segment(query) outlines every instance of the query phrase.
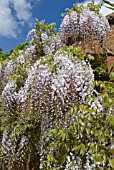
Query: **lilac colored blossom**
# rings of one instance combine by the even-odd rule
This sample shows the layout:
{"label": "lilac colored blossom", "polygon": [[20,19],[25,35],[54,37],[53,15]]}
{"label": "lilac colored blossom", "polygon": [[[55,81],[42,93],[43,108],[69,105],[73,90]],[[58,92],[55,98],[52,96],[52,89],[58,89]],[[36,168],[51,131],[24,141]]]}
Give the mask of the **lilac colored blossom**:
{"label": "lilac colored blossom", "polygon": [[60,26],[60,30],[59,28],[61,35],[62,39],[65,38],[63,37],[72,33],[72,29],[71,25],[70,16],[68,15],[66,15],[63,20]]}
{"label": "lilac colored blossom", "polygon": [[[34,29],[29,32],[28,36],[31,40],[30,42],[30,46],[24,51],[19,52],[19,56],[15,59],[8,62],[5,71],[4,76],[6,79],[6,84],[2,92],[2,97],[4,100],[4,106],[9,113],[9,117],[18,112],[19,116],[23,118],[28,114],[30,115],[34,115],[38,118],[39,122],[38,127],[41,133],[40,132],[41,137],[35,144],[37,152],[40,153],[41,161],[45,158],[45,152],[51,141],[49,137],[47,139],[46,135],[49,130],[60,125],[66,129],[71,125],[76,125],[76,118],[83,118],[85,113],[83,113],[79,110],[77,114],[70,115],[69,112],[70,108],[74,106],[78,106],[82,104],[86,104],[88,98],[90,98],[94,95],[94,91],[91,85],[94,80],[94,76],[93,71],[89,63],[79,59],[75,55],[75,60],[73,60],[73,55],[66,52],[66,51],[60,48],[63,47],[63,42],[67,41],[67,38],[71,37],[76,38],[78,37],[87,41],[94,37],[96,40],[96,37],[101,40],[106,37],[107,33],[110,29],[108,22],[105,17],[101,17],[97,15],[93,12],[88,9],[83,9],[81,14],[77,14],[77,12],[73,11],[68,15],[65,16],[60,26],[60,32],[56,35],[49,36],[45,33],[41,33],[41,47],[44,53],[39,60],[37,60],[37,42],[34,46],[34,39],[36,35],[36,30]],[[8,132],[5,130],[3,131],[2,144],[2,151],[5,156],[5,161],[9,159],[13,162],[23,160],[29,143],[29,141],[27,137],[21,134],[20,139],[16,134],[13,138],[13,132],[15,135],[15,128]],[[82,161],[79,156],[75,157],[71,152],[67,157],[65,170],[70,170],[81,169]],[[92,114],[88,116],[88,120],[91,120],[91,115],[95,116],[96,113],[103,112],[103,107],[101,104],[101,99],[97,97],[88,104],[91,110],[96,110]],[[90,167],[90,163],[93,161],[94,155],[86,154],[87,161],[85,165],[85,169],[91,170],[97,168],[101,164],[96,165],[93,163]],[[13,80],[15,76],[22,75],[17,68],[21,68],[23,75],[23,70],[26,72],[23,79],[23,86],[19,85],[17,81]],[[79,132],[78,137],[82,136],[81,132]],[[53,156],[54,150],[50,150],[51,153]],[[112,109],[110,107],[109,113],[112,113]],[[81,125],[84,126],[86,122],[82,122]],[[1,64],[0,66],[0,76],[1,74]],[[88,127],[91,127],[91,124],[88,124]],[[111,146],[113,149],[113,142]],[[12,79],[12,75],[14,76]]]}
{"label": "lilac colored blossom", "polygon": [[94,12],[89,10],[90,9],[84,8],[81,13],[82,14],[77,14],[77,12],[76,11],[72,11],[70,14],[65,16],[60,26],[60,34],[62,38],[67,40],[68,37],[74,36],[74,40],[77,37],[81,39],[83,38],[86,41],[92,40],[95,39],[103,40],[101,39],[106,38],[107,33],[111,32],[110,31],[110,27],[108,22],[106,18],[98,15]]}
{"label": "lilac colored blossom", "polygon": [[46,56],[47,55],[52,55],[53,52],[61,48],[62,46],[62,42],[60,37],[59,34],[51,36],[48,36],[46,33],[42,33],[41,36],[42,42],[43,50]]}
{"label": "lilac colored blossom", "polygon": [[13,102],[14,103],[17,101],[18,97],[18,95],[16,91],[17,87],[16,81],[15,80],[13,81],[9,81],[4,88],[2,94],[3,99],[4,97],[5,107],[11,108],[13,106]]}
{"label": "lilac colored blossom", "polygon": [[36,51],[35,46],[31,45],[26,49],[25,54],[26,58],[33,58],[34,54],[35,56]]}
{"label": "lilac colored blossom", "polygon": [[28,39],[31,43],[33,40],[32,41],[33,37],[34,35],[35,37],[36,32],[36,31],[37,30],[33,29],[29,31],[27,37],[27,41]]}
{"label": "lilac colored blossom", "polygon": [[110,27],[107,19],[105,19],[107,18],[102,16],[100,19],[99,24],[99,28],[98,26],[99,30],[98,28],[98,36],[99,34],[101,40],[102,37],[106,39],[107,33],[110,33]]}
{"label": "lilac colored blossom", "polygon": [[[25,85],[23,89],[24,94],[23,95],[24,98],[29,95],[29,90],[31,89],[31,97],[30,101],[32,101],[32,95],[33,89],[37,88],[36,93],[36,97],[34,96],[35,100],[38,102],[44,99],[45,93],[43,95],[43,89],[46,90],[49,86],[45,86],[46,84],[44,83],[51,83],[50,85],[50,91],[47,91],[49,96],[51,96],[52,100],[56,100],[56,97],[60,99],[61,101],[62,107],[64,107],[65,101],[67,97],[69,101],[72,96],[74,99],[74,104],[78,103],[76,104],[82,103],[86,100],[87,96],[91,97],[92,91],[92,90],[90,86],[94,79],[94,76],[91,68],[89,64],[87,67],[87,65],[84,61],[80,61],[77,57],[77,60],[73,63],[70,59],[67,53],[66,55],[56,53],[55,56],[54,61],[52,64],[56,69],[56,73],[51,73],[46,65],[40,65],[40,60],[35,63],[31,68],[29,71],[27,81],[26,79]],[[76,98],[78,92],[78,96],[80,96],[80,100]],[[40,95],[38,101],[37,98],[40,94],[41,92],[41,97]],[[39,93],[38,87],[40,90],[40,86],[42,90],[41,89]],[[32,103],[35,103],[37,106],[37,103],[33,101]],[[20,100],[24,102],[23,98]],[[68,96],[69,93],[69,98]]]}
{"label": "lilac colored blossom", "polygon": [[12,131],[11,133],[11,131],[7,132],[8,131],[4,130],[2,140],[2,152],[5,156],[5,162],[7,165],[10,159],[10,163],[12,163],[16,161],[18,161],[19,164],[21,160],[23,163],[23,158],[25,159],[24,157],[26,156],[24,152],[22,151],[27,150],[28,140],[28,138],[27,137],[22,135],[20,138],[20,139],[19,141],[18,137],[11,135],[16,132]]}
{"label": "lilac colored blossom", "polygon": [[16,75],[20,74],[18,72],[18,66],[25,67],[26,67],[26,57],[24,55],[20,54],[14,61],[13,59],[8,62],[7,62],[4,72],[4,77],[7,81],[10,77],[11,79],[11,76],[15,74]]}
{"label": "lilac colored blossom", "polygon": [[18,65],[22,65],[25,64],[25,57],[23,55],[19,55],[16,60],[16,62]]}
{"label": "lilac colored blossom", "polygon": [[81,160],[78,156],[76,159],[72,152],[71,151],[70,153],[67,157],[65,170],[81,170]]}
{"label": "lilac colored blossom", "polygon": [[[84,104],[87,97],[91,97],[93,93],[92,91],[91,84],[93,82],[94,78],[93,72],[89,64],[87,64],[83,61],[79,60],[77,57],[75,61],[71,61],[72,55],[67,54],[67,52],[57,51],[52,61],[50,64],[54,71],[50,71],[50,67],[47,63],[43,64],[41,59],[36,61],[34,65],[30,67],[27,71],[28,76],[25,81],[24,86],[17,90],[17,86],[16,81],[9,80],[4,89],[2,93],[6,107],[11,108],[13,103],[17,102],[18,108],[24,114],[28,110],[33,112],[42,118],[41,131],[42,136],[41,143],[42,143],[41,148],[41,155],[43,155],[47,141],[47,138],[45,138],[45,135],[50,128],[52,128],[59,123],[63,124],[64,120],[64,116],[69,117],[68,113],[70,108],[75,105]],[[17,65],[19,64],[23,65],[26,60],[23,56],[19,56],[16,60]],[[65,125],[63,126],[67,126],[69,119]],[[45,61],[45,58],[42,59]]]}
{"label": "lilac colored blossom", "polygon": [[4,71],[4,78],[7,78],[11,76],[12,74],[12,72],[13,74],[15,69],[14,68],[14,62],[12,60],[8,62]]}
{"label": "lilac colored blossom", "polygon": [[[86,39],[93,34],[93,36],[97,36],[98,37],[94,37],[98,39],[99,37],[99,40],[106,37],[106,34],[110,31],[110,27],[108,22],[106,18],[104,17],[99,16],[94,12],[87,9],[83,9],[82,14],[81,12],[79,21],[80,29],[80,34],[83,38],[84,35]],[[95,38],[93,37],[92,37],[93,39]]]}

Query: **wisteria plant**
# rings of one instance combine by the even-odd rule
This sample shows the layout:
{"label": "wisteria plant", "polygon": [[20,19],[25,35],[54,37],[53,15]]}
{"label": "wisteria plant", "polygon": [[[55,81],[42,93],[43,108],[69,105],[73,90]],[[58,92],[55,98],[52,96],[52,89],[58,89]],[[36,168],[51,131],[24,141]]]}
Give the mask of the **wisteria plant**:
{"label": "wisteria plant", "polygon": [[[1,110],[1,127],[0,136],[1,142],[0,146],[1,150],[0,170],[36,170],[40,169],[45,170],[102,170],[110,170],[114,168],[114,84],[114,76],[113,67],[109,74],[106,70],[102,74],[104,79],[101,78],[101,73],[97,70],[102,68],[106,58],[105,54],[96,55],[92,56],[84,51],[84,48],[78,47],[79,41],[86,43],[93,40],[97,41],[99,36],[99,42],[103,43],[110,31],[110,27],[106,18],[101,16],[99,12],[100,5],[95,5],[93,1],[87,7],[74,5],[72,9],[68,9],[59,28],[59,32],[56,32],[55,23],[47,24],[43,21],[36,21],[36,27],[28,33],[27,39],[28,43],[21,48],[14,49],[8,59],[0,63],[0,78],[2,87],[1,92],[0,106]],[[109,77],[105,80],[105,76]]]}

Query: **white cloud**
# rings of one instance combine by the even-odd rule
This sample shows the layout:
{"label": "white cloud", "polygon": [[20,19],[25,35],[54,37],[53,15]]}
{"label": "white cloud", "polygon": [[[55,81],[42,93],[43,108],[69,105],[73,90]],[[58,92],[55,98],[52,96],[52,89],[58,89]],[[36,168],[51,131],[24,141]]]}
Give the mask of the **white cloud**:
{"label": "white cloud", "polygon": [[1,0],[0,9],[0,35],[8,37],[14,37],[15,39],[16,35],[15,30],[17,29],[18,25],[18,24],[15,20],[11,13],[11,9],[9,8],[9,4],[8,0],[4,1],[5,0]]}
{"label": "white cloud", "polygon": [[[101,8],[101,11],[100,12],[105,16],[113,12],[114,11],[105,7],[106,5],[105,3]],[[91,3],[91,0],[87,0],[82,3],[78,3],[80,4],[87,5],[90,1]],[[101,3],[103,1],[99,0],[95,0],[95,4]],[[114,3],[114,1],[112,0],[109,1],[113,3]],[[107,6],[108,6],[109,5],[107,5]]]}
{"label": "white cloud", "polygon": [[14,8],[17,14],[17,18],[20,20],[28,21],[31,17],[32,13],[31,15],[31,11],[32,7],[30,3],[25,0],[13,0]]}
{"label": "white cloud", "polygon": [[[32,16],[32,14],[31,10],[33,6],[32,5],[32,0],[0,0],[0,36],[16,38],[17,37],[17,33],[21,32],[20,31],[20,26],[22,26],[26,23],[30,24],[30,20]],[[40,0],[36,0],[36,1],[38,4]]]}

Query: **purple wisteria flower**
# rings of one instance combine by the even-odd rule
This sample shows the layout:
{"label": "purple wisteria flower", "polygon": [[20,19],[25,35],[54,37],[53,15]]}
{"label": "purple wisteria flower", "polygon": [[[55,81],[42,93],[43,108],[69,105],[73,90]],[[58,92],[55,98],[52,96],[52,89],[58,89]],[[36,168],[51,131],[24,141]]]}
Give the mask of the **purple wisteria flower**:
{"label": "purple wisteria flower", "polygon": [[41,35],[43,50],[45,55],[52,55],[53,53],[54,52],[61,48],[63,46],[60,35],[59,34],[51,36],[49,36],[45,33],[42,33]]}
{"label": "purple wisteria flower", "polygon": [[103,40],[101,39],[106,38],[107,33],[110,32],[110,27],[108,22],[106,18],[96,14],[95,12],[88,10],[90,9],[84,8],[80,14],[79,15],[76,11],[72,11],[69,15],[67,14],[64,18],[60,26],[60,34],[62,38],[65,41],[67,41],[67,38],[72,37],[75,39],[77,38],[81,40],[83,39],[85,41],[94,40],[92,39]]}

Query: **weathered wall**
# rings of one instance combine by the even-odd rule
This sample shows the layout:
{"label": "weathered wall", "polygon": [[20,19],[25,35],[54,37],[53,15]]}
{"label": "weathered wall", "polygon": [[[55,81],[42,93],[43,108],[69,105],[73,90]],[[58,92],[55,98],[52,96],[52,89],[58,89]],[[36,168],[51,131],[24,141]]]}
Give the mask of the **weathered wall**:
{"label": "weathered wall", "polygon": [[[113,54],[114,52],[114,12],[110,14],[107,16],[107,18],[111,27],[111,33],[108,35],[107,36],[106,42],[105,40],[103,45],[102,43],[101,44],[97,41],[98,40],[93,40],[89,42],[85,45],[84,46],[83,42],[79,41],[81,42],[77,45],[79,46],[83,49],[85,53],[89,53],[93,55],[96,54],[101,53],[99,52],[103,52],[104,49],[101,47],[101,45],[102,44],[102,45],[107,47]],[[110,66],[114,65],[114,55],[110,54],[108,54],[107,61],[106,59],[108,65],[112,65]]]}
{"label": "weathered wall", "polygon": [[[107,46],[114,54],[114,12],[110,14],[107,16],[107,18],[108,20],[112,30],[111,33],[111,34],[107,42]],[[114,65],[114,56],[112,56],[110,55],[107,60],[107,63],[111,65]]]}
{"label": "weathered wall", "polygon": [[114,52],[114,26],[113,24],[111,34],[107,43],[108,48],[112,51]]}

